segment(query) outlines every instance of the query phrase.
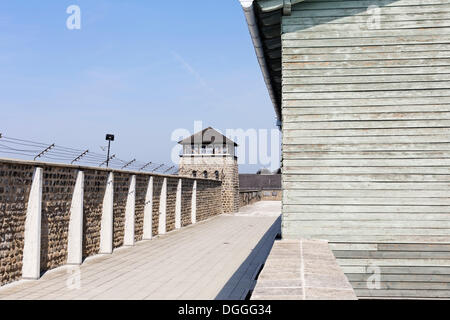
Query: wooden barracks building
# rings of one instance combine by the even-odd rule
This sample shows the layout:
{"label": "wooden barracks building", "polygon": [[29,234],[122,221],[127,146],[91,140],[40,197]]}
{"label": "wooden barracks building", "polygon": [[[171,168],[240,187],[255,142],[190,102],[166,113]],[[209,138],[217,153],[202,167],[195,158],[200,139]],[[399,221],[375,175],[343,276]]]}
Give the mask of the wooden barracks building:
{"label": "wooden barracks building", "polygon": [[283,161],[282,174],[283,196],[283,238],[311,238],[328,240],[339,262],[360,298],[450,298],[450,0],[241,0],[257,55],[283,134]]}

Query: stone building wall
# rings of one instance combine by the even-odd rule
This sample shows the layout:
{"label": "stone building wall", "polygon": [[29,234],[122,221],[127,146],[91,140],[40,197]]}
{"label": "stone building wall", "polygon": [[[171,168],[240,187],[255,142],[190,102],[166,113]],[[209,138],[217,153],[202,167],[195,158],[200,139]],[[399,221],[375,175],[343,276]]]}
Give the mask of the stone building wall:
{"label": "stone building wall", "polygon": [[197,156],[193,157],[185,156],[181,157],[179,174],[188,177],[192,177],[194,170],[197,174],[197,177],[204,178],[203,174],[206,170],[209,179],[216,179],[216,172],[220,173],[219,174],[218,180],[222,181],[222,205],[224,213],[231,213],[238,212],[240,200],[239,197],[239,177],[237,160],[235,157],[225,156],[227,157],[213,156],[210,155],[201,157]]}
{"label": "stone building wall", "polygon": [[222,185],[222,191],[223,211],[227,213],[233,213],[239,211],[239,177],[237,161],[236,159],[226,159],[225,165],[223,170]]}
{"label": "stone building wall", "polygon": [[[100,245],[101,224],[106,187],[110,170],[95,168],[32,162],[0,159],[0,286],[20,279],[22,275],[23,254],[27,206],[34,173],[36,167],[43,168],[41,225],[40,270],[45,271],[67,264],[69,226],[72,202],[78,171],[84,171],[83,218],[82,250],[84,258],[98,254]],[[142,240],[143,231],[143,219],[146,193],[151,174],[114,171],[114,187],[113,222],[114,226],[113,243],[114,248],[122,246],[124,241],[126,204],[132,175],[136,175],[135,237],[136,241]],[[180,177],[172,176],[153,175],[153,220],[152,231],[154,236],[158,235],[159,207],[163,179],[168,178],[166,224],[167,232],[175,229],[175,208],[177,188]],[[222,213],[222,207],[217,205],[222,202],[222,182],[214,180],[197,179],[197,221],[201,221]],[[181,196],[182,210],[182,226],[190,225],[191,221],[192,190],[195,179],[182,178],[182,192]]]}
{"label": "stone building wall", "polygon": [[135,212],[135,241],[141,241],[143,237],[144,211],[145,207],[145,200],[149,181],[149,177],[143,176],[136,176],[136,189]]}
{"label": "stone building wall", "polygon": [[108,173],[104,171],[86,170],[85,173],[84,196],[83,239],[83,257],[85,258],[99,253],[100,246],[100,240],[101,222],[103,201],[105,193],[108,176]]}
{"label": "stone building wall", "polygon": [[5,163],[0,163],[0,286],[13,281],[20,279],[22,272],[22,263],[24,243],[24,234],[28,197],[31,187],[34,168],[30,165],[23,164]]}
{"label": "stone building wall", "polygon": [[212,217],[222,214],[223,210],[221,206],[216,204],[221,203],[222,199],[221,193],[222,187],[220,181],[202,180],[198,180],[197,191],[197,221],[202,221]]}
{"label": "stone building wall", "polygon": [[179,178],[168,178],[167,181],[167,186],[166,219],[166,231],[169,232],[175,230],[175,216],[176,202],[176,198],[178,183]]}
{"label": "stone building wall", "polygon": [[43,176],[42,203],[41,232],[41,252],[40,257],[41,267],[41,271],[49,270],[65,264],[67,259],[67,245],[70,214],[71,202],[76,180],[77,170],[72,168],[56,167],[49,167],[44,167]]}
{"label": "stone building wall", "polygon": [[181,216],[181,221],[182,227],[184,227],[191,224],[192,201],[192,199],[193,180],[185,180],[185,178],[182,182],[182,198],[181,209],[182,207]]}
{"label": "stone building wall", "polygon": [[124,241],[125,213],[126,208],[126,204],[130,182],[130,175],[121,173],[119,173],[114,175],[114,239],[114,249],[122,246]]}
{"label": "stone building wall", "polygon": [[152,236],[154,236],[158,235],[159,215],[160,197],[164,178],[160,177],[154,177],[153,188],[153,203],[152,212],[153,210],[152,219]]}

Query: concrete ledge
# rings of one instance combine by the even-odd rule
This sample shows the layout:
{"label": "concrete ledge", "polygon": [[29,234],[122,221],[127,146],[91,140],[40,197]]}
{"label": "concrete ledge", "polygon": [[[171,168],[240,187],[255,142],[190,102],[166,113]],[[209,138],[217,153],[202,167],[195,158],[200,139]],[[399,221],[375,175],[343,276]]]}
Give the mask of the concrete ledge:
{"label": "concrete ledge", "polygon": [[353,289],[345,275],[339,266],[327,242],[316,240],[284,240],[275,242],[275,243],[263,269],[258,279],[257,284],[251,298],[253,300],[355,300],[357,299]]}

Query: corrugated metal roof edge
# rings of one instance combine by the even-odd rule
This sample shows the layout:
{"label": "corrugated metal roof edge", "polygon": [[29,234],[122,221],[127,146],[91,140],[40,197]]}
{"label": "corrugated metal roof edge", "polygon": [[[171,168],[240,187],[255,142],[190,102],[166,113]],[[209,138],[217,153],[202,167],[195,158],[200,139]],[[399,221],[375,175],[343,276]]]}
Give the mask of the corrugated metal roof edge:
{"label": "corrugated metal roof edge", "polygon": [[258,61],[264,78],[265,83],[269,92],[270,97],[274,107],[276,115],[278,120],[281,121],[281,106],[278,102],[275,94],[270,76],[269,69],[264,53],[263,46],[260,36],[257,22],[257,18],[255,14],[254,4],[254,0],[239,0],[242,6],[247,22],[249,30],[255,50]]}
{"label": "corrugated metal roof edge", "polygon": [[[239,0],[244,11],[251,37],[262,73],[272,102],[274,107],[277,118],[280,122],[282,121],[281,110],[281,102],[277,101],[272,82],[266,57],[264,53],[263,46],[257,22],[254,5],[257,0]],[[260,0],[258,3],[263,12],[270,12],[283,9],[283,15],[290,15],[292,6],[305,0]]]}

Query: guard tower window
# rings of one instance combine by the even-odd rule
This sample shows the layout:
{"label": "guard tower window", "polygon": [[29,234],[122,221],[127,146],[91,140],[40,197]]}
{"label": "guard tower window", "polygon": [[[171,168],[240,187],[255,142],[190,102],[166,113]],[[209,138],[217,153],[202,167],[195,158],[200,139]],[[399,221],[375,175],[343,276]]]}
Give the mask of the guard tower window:
{"label": "guard tower window", "polygon": [[208,173],[209,172],[205,171],[203,173],[204,178],[207,179],[208,177]]}
{"label": "guard tower window", "polygon": [[195,179],[197,176],[197,171],[193,171],[192,174],[192,175]]}
{"label": "guard tower window", "polygon": [[215,171],[215,179],[218,180],[219,180],[220,176],[219,178],[219,171]]}

